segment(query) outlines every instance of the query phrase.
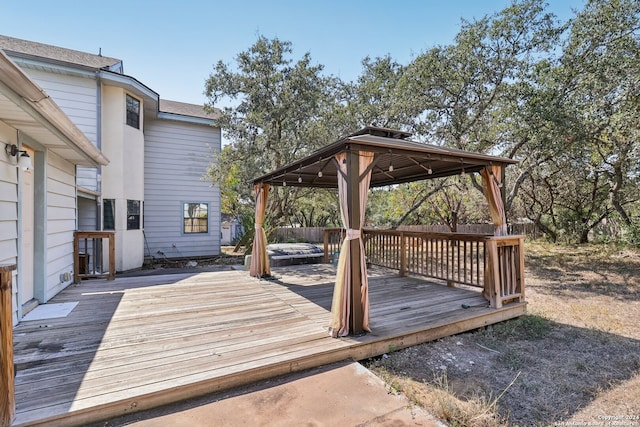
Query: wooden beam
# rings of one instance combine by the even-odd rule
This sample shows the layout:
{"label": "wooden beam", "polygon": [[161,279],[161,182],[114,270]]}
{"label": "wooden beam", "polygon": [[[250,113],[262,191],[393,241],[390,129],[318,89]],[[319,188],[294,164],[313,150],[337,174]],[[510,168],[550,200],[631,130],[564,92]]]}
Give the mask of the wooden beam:
{"label": "wooden beam", "polygon": [[0,265],[0,427],[7,427],[11,425],[16,415],[15,395],[13,346],[12,303],[12,271],[16,269],[16,264],[9,265]]}

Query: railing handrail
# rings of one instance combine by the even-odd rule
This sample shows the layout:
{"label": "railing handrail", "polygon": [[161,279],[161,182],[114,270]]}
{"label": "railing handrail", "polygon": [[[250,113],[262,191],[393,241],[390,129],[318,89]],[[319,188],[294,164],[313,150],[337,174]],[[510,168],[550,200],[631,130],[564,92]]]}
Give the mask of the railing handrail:
{"label": "railing handrail", "polygon": [[[499,242],[498,244],[513,244],[518,242],[522,239],[527,237],[524,235],[516,235],[496,236],[491,234],[475,233],[441,232],[406,231],[402,230],[393,230],[381,229],[363,228],[363,233],[366,237],[367,234],[398,235],[413,236],[426,236],[451,240],[468,240],[476,241],[480,240],[484,241],[491,240],[495,240]],[[331,228],[324,228],[325,234],[329,234],[337,232],[345,232],[345,228],[333,227]]]}
{"label": "railing handrail", "polygon": [[[524,301],[524,255],[523,249],[524,235],[495,236],[488,234],[371,229],[365,228],[363,234],[367,258],[371,263],[398,270],[401,275],[416,274],[447,281],[449,285],[460,284],[484,288],[483,294],[490,300],[492,306],[501,307],[504,302],[516,300]],[[342,233],[342,239],[346,236],[344,228],[327,228],[324,233],[325,263],[330,261],[330,252],[334,252],[341,243],[335,234]],[[375,236],[383,236],[381,241]]]}
{"label": "railing handrail", "polygon": [[363,229],[364,234],[366,234],[400,235],[421,237],[426,236],[450,240],[470,240],[475,241],[480,240],[484,240],[495,237],[489,234],[473,233],[443,232],[431,232],[415,231],[393,230],[389,230],[367,229]]}
{"label": "railing handrail", "polygon": [[115,236],[115,231],[76,231],[75,234],[78,238],[103,238],[111,236]]}
{"label": "railing handrail", "polygon": [[[79,230],[74,232],[74,283],[79,283],[82,278],[99,277],[105,277],[109,280],[115,280],[115,231],[85,231]],[[88,251],[88,241],[91,240],[94,251],[94,257],[92,273],[86,272],[80,274],[80,241],[84,239],[84,250]],[[95,249],[101,247],[101,243],[103,239],[108,239],[109,244],[108,255],[108,272],[104,272],[98,273],[96,268],[99,264],[102,268],[102,258],[98,264],[96,255],[100,253],[100,249]],[[96,246],[98,241],[100,241],[100,247]]]}

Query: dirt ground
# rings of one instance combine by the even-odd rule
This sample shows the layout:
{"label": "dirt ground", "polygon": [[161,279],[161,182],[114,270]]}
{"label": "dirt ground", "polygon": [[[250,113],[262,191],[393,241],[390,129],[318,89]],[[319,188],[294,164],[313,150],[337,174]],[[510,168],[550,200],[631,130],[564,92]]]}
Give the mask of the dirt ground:
{"label": "dirt ground", "polygon": [[457,426],[549,425],[640,426],[640,252],[601,245],[563,246],[527,242],[526,247],[526,298],[528,302],[528,315],[496,325],[402,350],[367,361],[366,365],[386,381],[391,391],[403,392],[416,404],[426,408],[448,425]]}

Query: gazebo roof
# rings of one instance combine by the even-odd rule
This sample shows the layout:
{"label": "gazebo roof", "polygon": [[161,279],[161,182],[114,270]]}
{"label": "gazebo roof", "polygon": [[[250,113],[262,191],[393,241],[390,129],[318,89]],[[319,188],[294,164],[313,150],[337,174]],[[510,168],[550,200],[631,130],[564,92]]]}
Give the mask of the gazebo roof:
{"label": "gazebo roof", "polygon": [[406,140],[412,134],[401,131],[376,127],[366,127],[357,132],[328,145],[302,159],[287,165],[253,180],[254,185],[262,182],[277,186],[286,185],[308,187],[337,188],[337,164],[334,156],[340,152],[351,151],[368,151],[377,153],[372,171],[370,187],[376,187],[475,172],[489,165],[500,165],[504,167],[510,164],[518,163],[516,160],[470,152],[452,148],[447,148]]}

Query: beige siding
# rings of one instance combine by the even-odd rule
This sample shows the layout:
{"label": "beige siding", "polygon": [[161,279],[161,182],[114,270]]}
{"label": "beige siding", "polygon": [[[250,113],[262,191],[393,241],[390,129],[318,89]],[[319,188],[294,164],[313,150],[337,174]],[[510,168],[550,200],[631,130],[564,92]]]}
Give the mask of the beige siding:
{"label": "beige siding", "polygon": [[[127,230],[127,200],[144,201],[143,161],[144,151],[144,135],[142,129],[136,129],[126,124],[126,91],[116,87],[104,87],[103,94],[103,117],[104,123],[102,144],[103,152],[110,160],[109,166],[102,169],[102,199],[114,199],[116,203],[115,217],[116,237],[116,271],[124,271],[142,267],[144,256],[144,249],[143,230]],[[141,105],[142,111],[145,105]],[[141,115],[141,125],[143,119]]]}
{"label": "beige siding", "polygon": [[[15,144],[15,130],[0,121],[0,145],[2,148],[0,152],[0,264],[17,264],[18,225],[18,191],[17,170],[4,151],[4,144]],[[17,314],[17,286],[13,286],[13,323],[16,324],[18,320]],[[17,283],[17,279],[16,272],[14,272],[13,283]]]}
{"label": "beige siding", "polygon": [[[97,82],[92,78],[59,74],[25,67],[24,71],[43,88],[69,118],[87,137],[93,144],[97,145],[98,108],[97,95]],[[78,185],[97,192],[97,168],[78,167]]]}
{"label": "beige siding", "polygon": [[47,193],[47,237],[46,241],[47,253],[46,284],[45,295],[48,300],[72,282],[70,281],[63,282],[60,275],[66,272],[71,273],[73,269],[73,234],[76,228],[76,203],[75,166],[58,156],[49,153],[47,163],[46,189]]}
{"label": "beige siding", "polygon": [[60,108],[69,118],[87,137],[95,146],[97,139],[97,84],[94,78],[90,78],[66,75],[27,68],[25,66],[24,70],[37,84],[41,86]]}

